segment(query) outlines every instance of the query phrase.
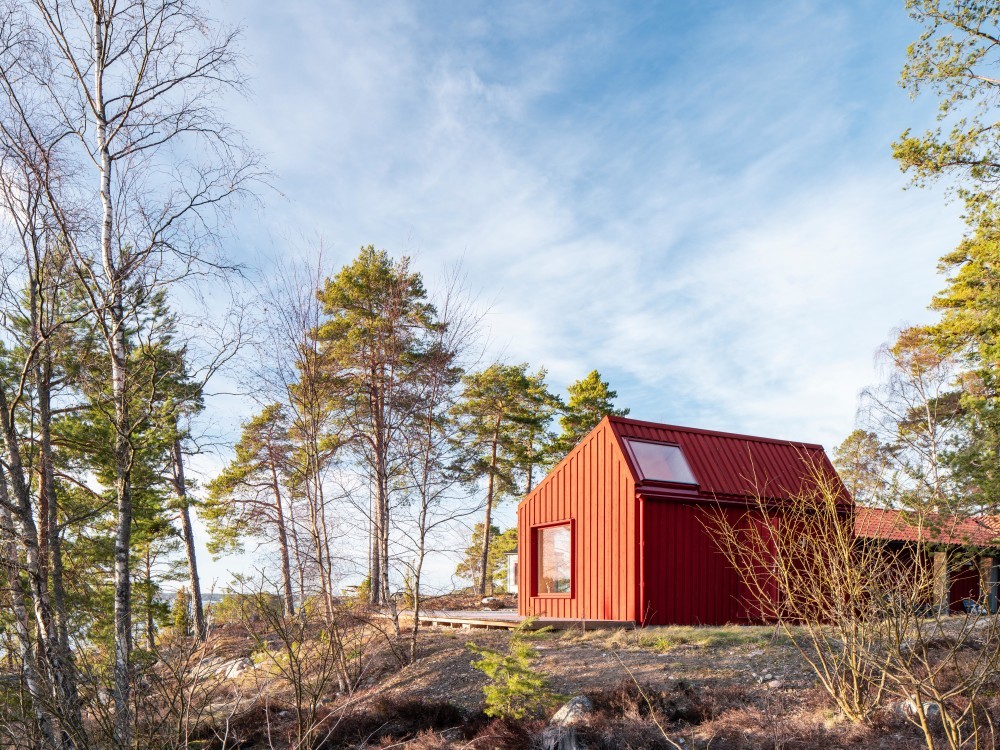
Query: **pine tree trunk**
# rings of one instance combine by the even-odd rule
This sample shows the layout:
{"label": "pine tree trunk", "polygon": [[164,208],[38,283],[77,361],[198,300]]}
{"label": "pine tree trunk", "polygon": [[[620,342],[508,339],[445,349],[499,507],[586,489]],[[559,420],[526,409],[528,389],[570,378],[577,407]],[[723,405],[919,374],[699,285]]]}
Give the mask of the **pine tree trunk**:
{"label": "pine tree trunk", "polygon": [[153,613],[154,598],[153,593],[152,566],[152,556],[151,545],[147,544],[144,557],[145,567],[144,566],[145,588],[145,610],[146,620],[145,627],[147,648],[150,654],[155,653],[156,648],[155,631],[155,625]]}
{"label": "pine tree trunk", "polygon": [[501,419],[498,415],[495,422],[491,448],[491,460],[488,478],[487,499],[485,512],[482,550],[481,555],[479,591],[480,596],[485,596],[488,573],[488,563],[490,539],[491,519],[495,488],[495,479],[497,467],[499,434]]}
{"label": "pine tree trunk", "polygon": [[306,592],[305,581],[305,565],[303,559],[303,555],[298,536],[298,522],[296,518],[295,506],[294,501],[290,499],[288,507],[288,530],[292,545],[292,551],[294,556],[296,569],[296,582],[298,586],[298,600],[300,604],[305,601]]}
{"label": "pine tree trunk", "polygon": [[189,583],[192,594],[196,636],[199,641],[204,641],[207,636],[207,630],[202,599],[202,594],[197,564],[196,548],[190,512],[190,506],[186,490],[186,484],[181,439],[176,437],[173,446],[173,483],[178,502],[182,527],[182,535],[185,546],[188,567]]}
{"label": "pine tree trunk", "polygon": [[53,611],[59,644],[64,653],[70,654],[61,542],[59,530],[59,518],[58,499],[55,490],[55,473],[51,434],[51,398],[52,368],[51,351],[48,342],[42,342],[41,317],[41,289],[35,303],[33,313],[35,320],[35,338],[39,345],[35,370],[35,376],[39,418],[39,514],[41,527],[38,532],[45,541],[43,547],[43,572],[47,572],[51,581]]}
{"label": "pine tree trunk", "polygon": [[288,539],[281,492],[273,455],[269,455],[274,501],[275,517],[281,560],[284,595],[284,606],[287,616],[294,616],[294,595],[291,576],[291,568]]}
{"label": "pine tree trunk", "polygon": [[[374,389],[371,398],[371,409],[374,421],[373,439],[375,494],[375,517],[373,525],[373,567],[371,584],[372,602],[377,605],[388,604],[388,509],[387,488],[387,449],[382,410],[383,404],[379,395]],[[379,382],[377,372],[373,377],[373,382]]]}
{"label": "pine tree trunk", "polygon": [[[55,475],[51,436],[51,363],[47,360],[43,366],[38,389],[40,432],[40,465],[42,477],[40,489],[48,498],[46,505],[46,515],[42,517],[47,541],[49,573],[51,584],[53,621],[59,662],[63,665],[64,702],[67,715],[61,744],[67,747],[74,747],[84,741],[82,718],[76,675],[76,667],[70,645],[63,570],[62,548],[59,527],[59,509],[55,486]],[[42,348],[47,359],[49,355],[47,345]]]}

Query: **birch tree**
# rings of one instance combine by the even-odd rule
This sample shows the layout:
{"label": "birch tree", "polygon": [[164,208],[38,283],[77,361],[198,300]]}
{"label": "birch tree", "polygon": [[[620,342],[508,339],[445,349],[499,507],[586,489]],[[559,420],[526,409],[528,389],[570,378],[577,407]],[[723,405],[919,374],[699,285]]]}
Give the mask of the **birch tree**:
{"label": "birch tree", "polygon": [[[7,5],[0,48],[0,95],[3,99],[2,129],[22,128],[42,148],[56,147],[62,162],[71,166],[73,179],[53,183],[46,161],[33,166],[74,261],[78,283],[86,295],[108,355],[113,406],[116,511],[115,548],[114,746],[125,749],[132,744],[131,657],[132,646],[130,545],[132,525],[133,418],[129,412],[131,382],[126,330],[130,309],[155,290],[195,271],[213,244],[221,210],[260,176],[257,160],[219,114],[223,93],[241,86],[236,31],[220,31],[193,2],[182,0],[140,0],[126,4],[84,0],[37,0],[29,5]],[[99,221],[77,223],[75,209],[82,209]]]}
{"label": "birch tree", "polygon": [[[324,319],[317,291],[329,274],[321,242],[315,256],[307,260],[284,259],[271,265],[260,285],[262,289],[258,305],[263,313],[258,322],[254,358],[245,363],[243,382],[246,392],[255,394],[261,408],[253,424],[246,447],[266,441],[269,445],[264,463],[244,462],[239,454],[236,463],[229,465],[234,472],[275,461],[280,492],[284,483],[285,518],[290,564],[294,570],[300,603],[314,585],[329,612],[333,592],[332,504],[326,486],[329,469],[340,453],[342,440],[338,437],[331,390],[322,377],[321,347],[314,334]],[[208,515],[220,513],[218,503],[225,498],[221,493],[212,501],[216,506]],[[270,505],[269,518],[276,519],[277,507]],[[218,517],[217,532],[226,524],[222,517]],[[278,529],[268,524],[265,532]],[[289,605],[286,586],[286,610]],[[236,501],[237,493],[228,497]]]}
{"label": "birch tree", "polygon": [[942,513],[961,512],[961,497],[948,461],[949,454],[956,444],[962,429],[960,414],[959,370],[956,358],[937,348],[925,329],[910,328],[900,331],[894,341],[879,351],[886,377],[881,385],[865,389],[862,394],[860,412],[861,425],[886,447],[889,461],[899,478],[899,501],[913,509]]}
{"label": "birch tree", "polygon": [[[54,402],[65,387],[65,367],[70,360],[61,353],[68,338],[65,330],[78,322],[82,314],[71,298],[72,277],[66,245],[46,199],[45,185],[39,180],[38,165],[45,163],[53,174],[59,169],[51,155],[51,144],[34,142],[23,126],[0,126],[0,206],[6,219],[8,250],[0,261],[0,302],[3,306],[0,379],[0,401],[4,403],[3,432],[0,503],[3,507],[4,562],[14,577],[12,595],[24,669],[41,736],[59,744],[83,742],[84,736],[70,641],[63,568],[61,513],[58,498],[52,433]],[[20,574],[27,573],[29,585],[22,588]],[[34,623],[24,618],[32,612]]]}
{"label": "birch tree", "polygon": [[424,566],[436,533],[475,511],[461,502],[462,454],[454,449],[459,425],[450,417],[461,395],[460,384],[464,368],[474,358],[481,318],[461,288],[459,275],[452,273],[448,279],[446,289],[437,305],[438,323],[422,369],[418,399],[419,405],[406,436],[408,461],[404,480],[409,496],[410,523],[403,525],[402,534],[409,540],[413,557],[405,565],[412,610],[409,660],[416,660],[420,613],[423,602]]}

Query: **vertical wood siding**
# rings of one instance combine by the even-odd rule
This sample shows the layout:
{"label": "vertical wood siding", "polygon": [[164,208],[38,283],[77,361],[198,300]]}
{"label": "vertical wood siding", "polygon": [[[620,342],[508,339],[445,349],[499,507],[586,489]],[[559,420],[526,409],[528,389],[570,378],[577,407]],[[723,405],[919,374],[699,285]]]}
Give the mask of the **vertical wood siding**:
{"label": "vertical wood siding", "polygon": [[[737,505],[725,505],[731,521],[773,523],[776,518],[754,516],[742,502],[758,493],[779,502],[812,482],[811,466],[836,475],[821,446],[676,427],[612,417],[604,419],[519,505],[519,612],[524,615],[669,624],[707,625],[758,620],[761,612],[714,541],[708,518],[720,500]],[[572,589],[570,596],[533,596],[534,582],[537,575],[533,528],[564,521],[574,523]],[[679,445],[698,482],[698,488],[666,488],[651,482],[639,483],[620,442],[629,437]]]}
{"label": "vertical wood siding", "polygon": [[979,557],[967,558],[962,554],[952,555],[950,561],[950,580],[949,603],[952,612],[963,612],[962,599],[969,598],[979,602],[981,595],[980,571],[978,567]]}
{"label": "vertical wood siding", "polygon": [[[645,569],[647,598],[646,624],[715,625],[748,621],[744,586],[737,571],[731,567],[713,539],[711,514],[714,510],[702,505],[655,499],[642,500],[646,541]],[[745,510],[725,509],[727,523],[738,523]]]}
{"label": "vertical wood siding", "polygon": [[[637,508],[634,480],[612,430],[606,421],[584,439],[520,504],[518,510],[519,558],[519,612],[524,615],[570,618],[634,621],[638,619]],[[541,525],[574,520],[574,559],[572,597],[532,596],[536,574],[532,530]]]}

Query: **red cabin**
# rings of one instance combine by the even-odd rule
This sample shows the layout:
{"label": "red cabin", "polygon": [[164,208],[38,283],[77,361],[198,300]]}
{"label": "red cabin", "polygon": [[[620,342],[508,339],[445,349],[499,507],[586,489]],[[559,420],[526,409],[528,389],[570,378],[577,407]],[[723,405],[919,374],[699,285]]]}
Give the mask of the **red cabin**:
{"label": "red cabin", "polygon": [[920,519],[904,511],[857,506],[855,517],[855,535],[859,538],[875,540],[891,551],[896,559],[913,560],[921,553],[929,559],[936,558],[934,566],[941,606],[957,613],[977,605],[994,614],[998,609],[998,583],[1000,579],[1000,565],[997,554],[1000,549],[1000,516],[962,517],[927,513]]}
{"label": "red cabin", "polygon": [[[606,417],[518,505],[519,555],[519,615],[650,624],[713,625],[751,621],[738,573],[730,566],[713,539],[707,514],[719,509],[746,517],[749,500],[763,495],[779,515],[782,501],[803,490],[817,464],[836,476],[822,446],[653,423],[618,417]],[[775,519],[757,511],[760,523],[772,523]]]}

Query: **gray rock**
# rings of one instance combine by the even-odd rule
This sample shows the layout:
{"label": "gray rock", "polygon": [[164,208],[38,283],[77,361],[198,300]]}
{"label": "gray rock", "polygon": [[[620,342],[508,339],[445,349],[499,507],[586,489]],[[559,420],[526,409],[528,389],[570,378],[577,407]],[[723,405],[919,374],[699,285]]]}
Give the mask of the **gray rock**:
{"label": "gray rock", "polygon": [[545,750],[584,750],[576,735],[576,730],[572,727],[549,726],[544,729],[539,738],[541,747]]}
{"label": "gray rock", "polygon": [[[899,704],[899,711],[904,717],[914,719],[919,715],[916,696],[911,696]],[[935,702],[931,701],[923,702],[923,713],[927,719],[935,719],[940,713],[940,706]]]}
{"label": "gray rock", "polygon": [[224,662],[212,670],[214,674],[221,677],[226,680],[233,679],[249,669],[253,669],[253,662],[249,658],[243,657]]}
{"label": "gray rock", "polygon": [[588,714],[593,711],[593,706],[590,700],[584,695],[574,697],[560,708],[553,716],[550,723],[554,726],[561,727],[570,727],[578,724],[585,720]]}

